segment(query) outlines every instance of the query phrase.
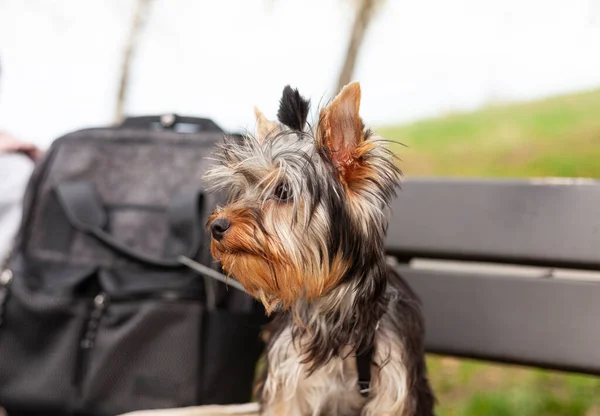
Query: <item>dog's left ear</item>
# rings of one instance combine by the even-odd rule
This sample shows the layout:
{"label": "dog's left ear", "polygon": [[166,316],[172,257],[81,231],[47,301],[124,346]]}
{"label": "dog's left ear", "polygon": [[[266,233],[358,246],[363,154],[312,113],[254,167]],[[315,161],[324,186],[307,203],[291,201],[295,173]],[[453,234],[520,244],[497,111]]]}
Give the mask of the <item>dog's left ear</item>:
{"label": "dog's left ear", "polygon": [[259,142],[263,142],[267,136],[273,136],[277,134],[280,130],[280,126],[276,122],[268,120],[262,112],[258,107],[254,107],[256,122],[255,137]]}
{"label": "dog's left ear", "polygon": [[318,130],[317,143],[320,148],[326,150],[335,166],[342,171],[353,164],[355,150],[364,141],[363,125],[359,112],[361,94],[360,85],[357,81],[345,86],[329,105],[321,110],[320,114]]}
{"label": "dog's left ear", "polygon": [[300,95],[297,89],[292,89],[289,85],[284,88],[280,102],[280,106],[277,115],[279,121],[283,124],[294,130],[303,131],[306,124],[308,114],[311,102]]}

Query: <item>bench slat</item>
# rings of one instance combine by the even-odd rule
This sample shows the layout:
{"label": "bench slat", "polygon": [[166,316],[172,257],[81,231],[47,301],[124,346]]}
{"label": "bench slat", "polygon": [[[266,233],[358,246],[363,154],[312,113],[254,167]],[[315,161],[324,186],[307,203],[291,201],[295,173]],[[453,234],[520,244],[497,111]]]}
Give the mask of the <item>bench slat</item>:
{"label": "bench slat", "polygon": [[407,266],[399,266],[398,270],[422,300],[426,324],[426,348],[430,352],[448,355],[535,366],[545,368],[600,375],[600,287],[598,283],[541,278],[489,275],[484,276],[412,269]]}
{"label": "bench slat", "polygon": [[403,258],[426,257],[444,259],[485,261],[569,268],[600,270],[600,182],[588,180],[570,183],[564,180],[511,181],[497,180],[429,179],[408,179],[393,206],[386,246],[390,253]]}

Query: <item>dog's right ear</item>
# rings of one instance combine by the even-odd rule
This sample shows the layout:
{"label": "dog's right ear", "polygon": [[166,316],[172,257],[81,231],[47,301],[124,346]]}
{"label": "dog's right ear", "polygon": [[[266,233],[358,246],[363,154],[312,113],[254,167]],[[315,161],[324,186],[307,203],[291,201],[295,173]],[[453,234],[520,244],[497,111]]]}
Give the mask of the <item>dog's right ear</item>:
{"label": "dog's right ear", "polygon": [[266,137],[270,135],[275,135],[280,131],[280,127],[278,123],[268,120],[258,107],[254,107],[254,110],[256,118],[256,124],[255,137],[259,142],[263,142]]}
{"label": "dog's right ear", "polygon": [[341,171],[345,171],[358,163],[356,156],[356,151],[364,140],[363,124],[359,114],[361,94],[360,85],[358,82],[353,82],[344,87],[329,105],[321,110],[318,128],[317,145],[322,149],[326,150],[335,166]]}

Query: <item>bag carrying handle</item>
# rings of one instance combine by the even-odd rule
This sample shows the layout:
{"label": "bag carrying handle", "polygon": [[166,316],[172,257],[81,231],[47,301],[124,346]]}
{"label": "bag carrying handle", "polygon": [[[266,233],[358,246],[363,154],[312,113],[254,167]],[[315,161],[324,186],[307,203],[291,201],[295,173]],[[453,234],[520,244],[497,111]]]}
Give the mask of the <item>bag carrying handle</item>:
{"label": "bag carrying handle", "polygon": [[121,127],[132,128],[157,129],[162,130],[172,130],[186,133],[211,132],[220,133],[224,132],[216,123],[211,120],[206,118],[182,116],[175,114],[164,114],[164,115],[129,117],[121,123]]}
{"label": "bag carrying handle", "polygon": [[202,208],[206,206],[204,194],[199,191],[182,192],[175,196],[169,210],[169,217],[171,232],[169,246],[172,257],[164,258],[154,257],[133,249],[115,238],[104,230],[107,224],[108,219],[99,195],[90,182],[83,181],[60,183],[53,189],[69,223],[76,229],[94,238],[116,252],[142,263],[152,266],[171,268],[179,268],[184,267],[178,258],[182,256],[193,258],[199,252],[201,241],[200,231],[203,227],[201,221]]}

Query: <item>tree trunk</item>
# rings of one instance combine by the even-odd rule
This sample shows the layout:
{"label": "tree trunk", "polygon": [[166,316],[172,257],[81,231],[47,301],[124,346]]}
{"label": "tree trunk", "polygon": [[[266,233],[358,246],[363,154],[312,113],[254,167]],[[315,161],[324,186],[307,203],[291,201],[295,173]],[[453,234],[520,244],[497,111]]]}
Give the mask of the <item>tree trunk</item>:
{"label": "tree trunk", "polygon": [[145,25],[152,0],[137,0],[135,6],[131,30],[127,39],[123,55],[118,93],[117,97],[115,115],[115,122],[120,123],[124,117],[124,110],[126,102],[129,85],[131,65],[139,43],[139,39]]}
{"label": "tree trunk", "polygon": [[377,4],[379,0],[359,0],[356,9],[355,19],[353,24],[349,42],[343,66],[339,75],[336,91],[336,94],[346,85],[352,81],[358,55],[368,27],[372,19]]}

